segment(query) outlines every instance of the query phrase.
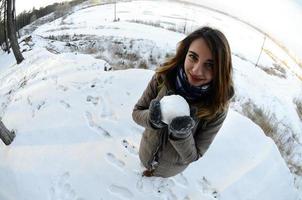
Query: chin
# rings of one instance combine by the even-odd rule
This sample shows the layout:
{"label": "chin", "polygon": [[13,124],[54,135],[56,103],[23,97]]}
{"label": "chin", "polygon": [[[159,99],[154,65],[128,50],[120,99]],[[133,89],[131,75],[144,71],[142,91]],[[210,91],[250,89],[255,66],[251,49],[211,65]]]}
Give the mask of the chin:
{"label": "chin", "polygon": [[190,85],[197,87],[202,85],[202,83],[196,83],[191,81],[191,83],[189,80]]}
{"label": "chin", "polygon": [[198,87],[209,83],[210,82],[197,82],[189,81],[190,85]]}

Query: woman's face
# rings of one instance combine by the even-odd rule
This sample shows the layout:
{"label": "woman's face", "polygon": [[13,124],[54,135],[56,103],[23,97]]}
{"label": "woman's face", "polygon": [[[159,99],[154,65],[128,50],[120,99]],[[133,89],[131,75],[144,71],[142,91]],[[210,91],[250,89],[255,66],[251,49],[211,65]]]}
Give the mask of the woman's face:
{"label": "woman's face", "polygon": [[184,68],[186,74],[189,82],[192,86],[200,86],[209,83],[213,78],[213,70],[214,64],[211,51],[210,50],[204,40],[204,39],[200,38],[193,41],[190,46],[185,59]]}

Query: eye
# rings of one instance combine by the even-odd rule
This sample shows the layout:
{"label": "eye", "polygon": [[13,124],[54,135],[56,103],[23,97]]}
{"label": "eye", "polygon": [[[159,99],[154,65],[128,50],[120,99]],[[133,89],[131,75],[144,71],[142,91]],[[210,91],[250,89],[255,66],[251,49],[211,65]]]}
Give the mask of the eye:
{"label": "eye", "polygon": [[205,65],[204,66],[209,69],[213,69],[214,65],[213,62],[207,62],[203,64]]}
{"label": "eye", "polygon": [[197,61],[198,60],[196,56],[193,54],[189,54],[189,56],[188,54],[189,58],[193,60],[193,61]]}

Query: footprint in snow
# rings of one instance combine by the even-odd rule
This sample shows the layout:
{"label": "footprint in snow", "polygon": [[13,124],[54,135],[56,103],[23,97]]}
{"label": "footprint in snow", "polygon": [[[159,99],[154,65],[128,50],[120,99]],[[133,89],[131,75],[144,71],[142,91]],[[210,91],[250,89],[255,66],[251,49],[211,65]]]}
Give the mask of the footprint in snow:
{"label": "footprint in snow", "polygon": [[37,104],[36,109],[39,110],[46,104],[46,102],[42,100],[43,101],[41,101]]}
{"label": "footprint in snow", "polygon": [[87,82],[72,82],[71,85],[72,87],[78,90],[80,90],[84,88],[84,86],[85,88],[88,83],[89,82]]}
{"label": "footprint in snow", "polygon": [[19,81],[19,85],[18,88],[24,88],[27,84],[28,80],[26,76],[24,76],[22,80]]}
{"label": "footprint in snow", "polygon": [[69,89],[67,86],[62,85],[58,85],[57,88],[57,90],[60,90],[65,92],[66,91]]}
{"label": "footprint in snow", "polygon": [[190,200],[192,199],[188,196],[185,196],[183,200]]}
{"label": "footprint in snow", "polygon": [[139,173],[139,177],[137,182],[136,185],[136,189],[141,192],[144,193],[151,193],[153,190],[153,186],[152,179],[154,178],[145,177],[141,176],[141,173]]}
{"label": "footprint in snow", "polygon": [[27,102],[28,104],[31,108],[32,114],[32,118],[34,118],[36,114],[37,111],[41,110],[42,106],[43,108],[46,103],[46,101],[44,100],[37,102],[39,103],[34,104],[31,98],[33,97],[29,96],[27,98]]}
{"label": "footprint in snow", "polygon": [[116,157],[115,155],[109,152],[109,153],[106,154],[106,160],[111,164],[119,168],[120,169],[121,169],[125,166],[125,162],[117,158]]}
{"label": "footprint in snow", "polygon": [[19,95],[15,97],[13,101],[14,102],[16,102],[22,100],[22,96],[20,95]]}
{"label": "footprint in snow", "polygon": [[100,97],[100,102],[102,102],[101,105],[102,105],[101,110],[101,117],[104,118],[110,118],[114,120],[118,119],[117,118],[117,116],[112,108],[111,104],[109,103],[113,101],[112,100],[110,97],[111,96],[108,91],[105,91],[104,96],[106,96],[106,98]]}
{"label": "footprint in snow", "polygon": [[109,191],[113,194],[121,198],[122,199],[132,199],[134,196],[132,192],[128,189],[124,187],[116,185],[110,185],[109,187]]}
{"label": "footprint in snow", "polygon": [[155,181],[154,184],[154,188],[156,189],[157,193],[161,193],[161,194],[163,193],[170,192],[171,188],[173,188],[175,185],[175,181],[174,183],[173,179],[168,179],[160,178],[159,181]]}
{"label": "footprint in snow", "polygon": [[89,94],[86,98],[87,103],[88,102],[91,102],[94,106],[98,105],[98,103],[100,99],[100,97],[94,97],[90,95]]}
{"label": "footprint in snow", "polygon": [[112,84],[113,76],[110,76],[110,77],[104,80],[104,84],[108,84],[106,83],[111,84]]}
{"label": "footprint in snow", "polygon": [[124,147],[125,148],[132,154],[134,155],[138,155],[138,151],[136,147],[128,142],[126,139],[123,139],[122,142],[122,144]]}
{"label": "footprint in snow", "polygon": [[141,172],[140,174],[136,186],[137,190],[143,193],[150,193],[152,192],[158,195],[162,195],[164,194],[170,196],[171,198],[177,196],[172,192],[172,188],[175,186],[175,182],[170,178],[152,177],[147,177],[141,176]]}
{"label": "footprint in snow", "polygon": [[63,100],[60,100],[60,103],[67,109],[69,109],[71,107],[70,104]]}
{"label": "footprint in snow", "polygon": [[184,173],[181,173],[176,176],[172,178],[178,183],[184,187],[188,187],[189,183],[187,179],[183,174]]}
{"label": "footprint in snow", "polygon": [[55,84],[56,86],[58,83],[58,76],[54,75],[53,74],[50,78]]}
{"label": "footprint in snow", "polygon": [[219,194],[217,190],[213,187],[209,181],[210,180],[205,179],[207,178],[203,176],[201,180],[198,181],[198,183],[202,188],[203,193],[209,194],[211,196],[215,198],[219,198]]}
{"label": "footprint in snow", "polygon": [[88,122],[88,126],[92,129],[106,137],[111,137],[110,133],[100,126],[96,121],[96,117],[91,114],[90,112],[86,111],[85,114],[85,118],[86,118]]}
{"label": "footprint in snow", "polygon": [[2,102],[1,107],[0,114],[1,114],[0,116],[3,116],[6,111],[7,108],[11,102],[12,102],[15,91],[16,90],[12,89],[7,93],[4,95],[6,96],[4,102]]}
{"label": "footprint in snow", "polygon": [[76,193],[69,182],[70,177],[70,173],[68,172],[66,172],[60,176],[55,182],[50,189],[50,199],[53,200],[83,200],[83,198],[79,197],[77,197]]}
{"label": "footprint in snow", "polygon": [[171,190],[173,189],[168,189],[167,194],[167,200],[178,200],[177,195]]}

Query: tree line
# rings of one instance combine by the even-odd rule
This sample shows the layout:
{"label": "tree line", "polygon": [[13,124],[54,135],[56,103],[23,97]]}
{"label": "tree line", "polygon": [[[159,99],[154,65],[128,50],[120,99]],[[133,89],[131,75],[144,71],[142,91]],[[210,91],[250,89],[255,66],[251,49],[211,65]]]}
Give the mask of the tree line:
{"label": "tree line", "polygon": [[[66,2],[56,3],[37,9],[34,6],[33,9],[29,11],[23,11],[19,14],[16,16],[15,11],[14,9],[14,13],[15,27],[17,32],[17,36],[19,37],[19,33],[18,31],[25,26],[31,23],[37,19],[59,10],[62,10],[63,7],[67,5],[71,7],[79,4],[88,0],[72,0],[74,1]],[[0,8],[0,45],[4,44],[3,43],[7,44],[6,41],[7,32],[5,31],[6,23],[6,18],[7,14],[6,13],[5,8],[7,4],[7,0],[0,0],[1,7]],[[13,2],[14,6],[16,4]],[[15,1],[16,0],[11,0],[11,1]],[[6,47],[5,50],[7,51]]]}

